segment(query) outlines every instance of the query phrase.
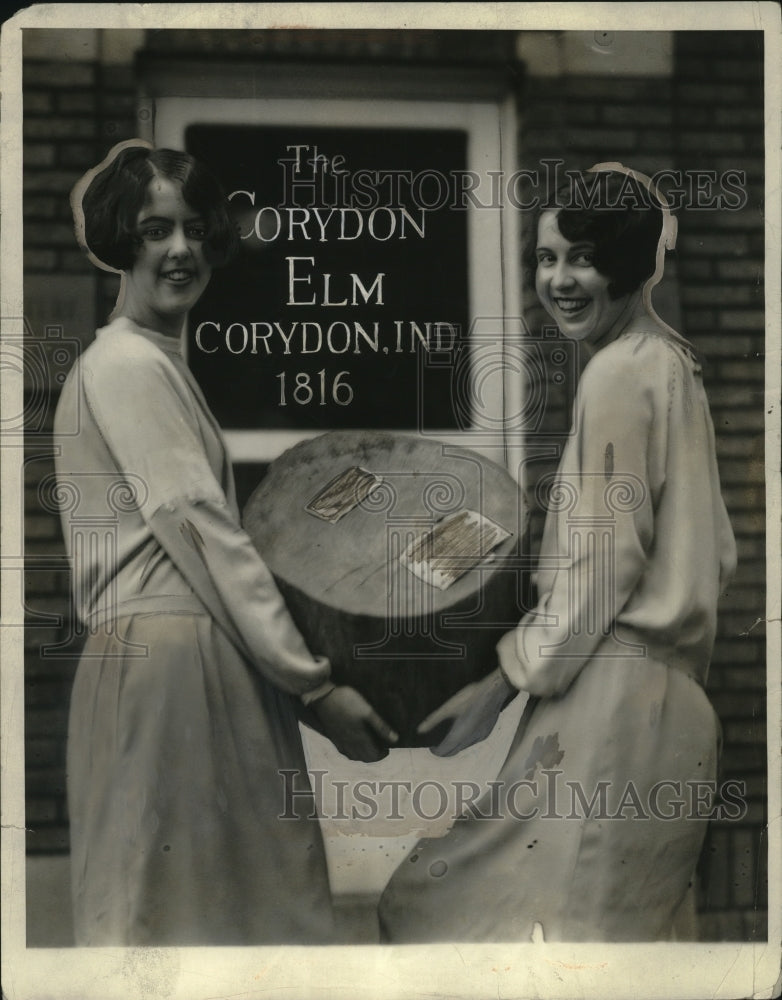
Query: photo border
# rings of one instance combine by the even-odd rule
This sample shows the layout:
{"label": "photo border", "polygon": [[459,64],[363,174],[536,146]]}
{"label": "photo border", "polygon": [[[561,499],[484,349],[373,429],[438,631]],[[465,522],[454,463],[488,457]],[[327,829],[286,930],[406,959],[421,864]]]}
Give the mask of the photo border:
{"label": "photo border", "polygon": [[[25,868],[22,628],[4,627],[0,633],[2,661],[2,987],[9,1000],[163,997],[190,1000],[224,997],[412,998],[427,994],[455,998],[546,996],[675,998],[778,996],[782,933],[782,852],[780,734],[782,720],[780,611],[781,495],[780,486],[780,101],[780,9],[774,2],[755,3],[562,4],[204,4],[125,4],[43,5],[22,10],[2,27],[2,207],[0,313],[3,340],[23,335],[21,239],[22,221],[21,37],[23,28],[350,28],[576,30],[603,28],[620,31],[762,30],[765,36],[766,354],[767,636],[769,922],[768,942],[631,945],[605,944],[446,944],[419,946],[362,945],[339,947],[27,949],[25,945]],[[2,497],[18,497],[23,450],[5,439],[2,443]],[[4,421],[23,411],[20,372],[3,363],[0,396]],[[23,512],[6,502],[1,506],[4,550],[21,551]],[[19,621],[22,610],[18,587],[2,586],[2,621]]]}

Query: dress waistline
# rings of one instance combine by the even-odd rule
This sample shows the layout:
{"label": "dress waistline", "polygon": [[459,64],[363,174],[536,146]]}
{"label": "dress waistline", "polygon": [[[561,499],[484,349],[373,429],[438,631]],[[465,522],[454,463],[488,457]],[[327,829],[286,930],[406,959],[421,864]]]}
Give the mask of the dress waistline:
{"label": "dress waistline", "polygon": [[126,599],[111,607],[97,609],[82,617],[84,624],[91,629],[99,628],[122,617],[143,614],[181,614],[185,613],[207,615],[208,613],[202,602],[194,595],[151,595]]}
{"label": "dress waistline", "polygon": [[687,653],[674,646],[646,636],[635,628],[624,627],[618,623],[614,623],[614,628],[611,634],[603,637],[594,655],[598,657],[652,659],[689,676],[702,686],[706,683],[709,662],[702,662],[701,658]]}

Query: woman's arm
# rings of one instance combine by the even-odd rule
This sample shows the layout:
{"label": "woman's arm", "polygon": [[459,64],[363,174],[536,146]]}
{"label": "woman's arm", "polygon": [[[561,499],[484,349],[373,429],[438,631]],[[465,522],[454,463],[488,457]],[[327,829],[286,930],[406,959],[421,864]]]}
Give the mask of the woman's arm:
{"label": "woman's arm", "polygon": [[290,615],[271,574],[236,519],[209,464],[183,382],[168,361],[158,350],[136,336],[117,340],[117,357],[101,352],[96,363],[84,366],[85,397],[120,472],[134,473],[146,486],[138,508],[153,535],[200,599],[241,650],[272,683],[291,694],[321,696],[312,706],[328,702],[331,727],[342,725],[358,733],[349,740],[349,749],[376,755],[376,736],[390,743],[394,734],[383,724],[379,729],[365,700],[331,693],[329,661],[311,654]]}
{"label": "woman's arm", "polygon": [[654,540],[654,492],[663,477],[670,353],[656,354],[652,366],[644,356],[637,357],[627,345],[617,345],[596,356],[584,372],[574,410],[573,436],[566,450],[551,497],[538,574],[540,597],[536,609],[525,617],[518,628],[502,637],[497,649],[504,674],[519,688],[544,697],[563,693],[606,635],[611,634],[616,619],[641,578]]}
{"label": "woman's arm", "polygon": [[448,718],[454,721],[446,737],[433,752],[439,755],[451,755],[487,737],[513,690],[524,690],[536,698],[562,694],[613,627],[616,618],[641,578],[654,537],[654,482],[659,478],[661,447],[666,431],[668,366],[645,369],[635,357],[615,350],[596,357],[584,371],[574,409],[573,433],[552,489],[538,571],[539,603],[515,629],[505,634],[497,646],[500,668],[479,682],[464,687],[422,724],[428,728]]}

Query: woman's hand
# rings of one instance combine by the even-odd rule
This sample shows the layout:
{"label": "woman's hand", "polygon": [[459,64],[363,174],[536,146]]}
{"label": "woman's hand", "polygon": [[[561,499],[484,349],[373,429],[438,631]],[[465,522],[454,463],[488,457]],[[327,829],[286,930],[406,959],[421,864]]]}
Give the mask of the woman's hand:
{"label": "woman's hand", "polygon": [[342,754],[353,760],[376,762],[387,756],[390,745],[398,742],[398,736],[391,728],[374,710],[362,695],[352,687],[344,685],[336,687],[322,698],[311,704],[310,709],[316,716],[324,734]]}
{"label": "woman's hand", "polygon": [[511,686],[498,668],[478,681],[465,686],[419,724],[417,731],[422,734],[429,732],[444,721],[453,720],[447,735],[431,752],[438,756],[451,756],[487,738],[493,729],[502,710],[519,691]]}

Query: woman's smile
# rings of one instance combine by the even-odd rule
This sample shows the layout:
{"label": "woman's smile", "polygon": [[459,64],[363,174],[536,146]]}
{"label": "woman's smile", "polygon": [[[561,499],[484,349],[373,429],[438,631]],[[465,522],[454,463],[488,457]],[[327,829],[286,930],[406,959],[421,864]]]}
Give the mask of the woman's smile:
{"label": "woman's smile", "polygon": [[589,305],[590,300],[587,298],[555,298],[554,300],[559,310],[571,318],[575,317],[579,313]]}
{"label": "woman's smile", "polygon": [[195,271],[183,268],[177,268],[163,272],[163,277],[175,284],[180,285],[188,283],[194,279],[195,275]]}
{"label": "woman's smile", "polygon": [[536,256],[535,287],[542,304],[567,338],[594,344],[602,340],[621,321],[629,320],[637,296],[627,295],[614,299],[609,292],[610,279],[596,269],[594,244],[588,241],[571,243],[559,230],[556,210],[544,211],[539,220]]}

